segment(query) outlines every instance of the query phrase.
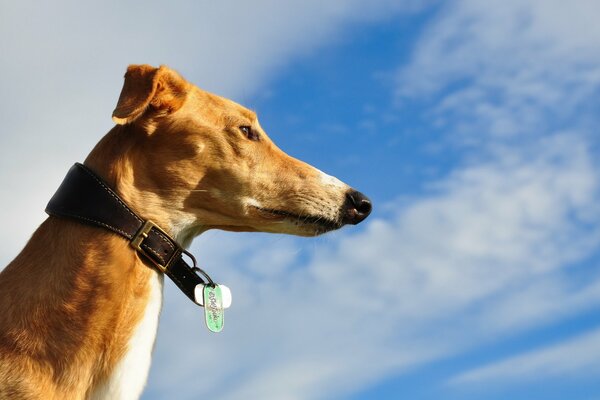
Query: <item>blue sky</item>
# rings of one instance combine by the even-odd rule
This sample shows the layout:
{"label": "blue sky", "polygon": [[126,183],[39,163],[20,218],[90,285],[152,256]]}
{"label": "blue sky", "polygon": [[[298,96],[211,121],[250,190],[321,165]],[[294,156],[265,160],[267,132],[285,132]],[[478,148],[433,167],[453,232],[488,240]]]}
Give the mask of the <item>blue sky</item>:
{"label": "blue sky", "polygon": [[[168,64],[201,87],[226,95],[258,111],[262,126],[283,149],[356,187],[371,197],[376,207],[366,223],[315,239],[255,234],[205,233],[190,247],[205,269],[232,288],[234,300],[222,335],[206,332],[200,311],[168,284],[154,360],[144,398],[303,399],[600,399],[600,174],[599,151],[600,95],[599,5],[593,1],[490,1],[460,0],[452,2],[347,1],[307,2],[180,2],[167,6],[157,2],[86,5],[59,2],[51,7],[27,2],[0,5],[0,51],[6,55],[0,82],[4,128],[0,141],[1,186],[24,197],[17,203],[2,195],[2,217],[15,231],[3,234],[2,260],[9,261],[43,217],[42,209],[70,164],[82,159],[111,124],[110,117],[127,63]],[[209,370],[207,360],[217,360]]]}

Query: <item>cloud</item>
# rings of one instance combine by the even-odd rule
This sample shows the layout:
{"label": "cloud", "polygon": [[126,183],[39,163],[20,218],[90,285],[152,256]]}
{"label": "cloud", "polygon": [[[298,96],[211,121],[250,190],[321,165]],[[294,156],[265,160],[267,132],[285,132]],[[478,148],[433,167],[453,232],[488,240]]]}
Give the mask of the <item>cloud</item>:
{"label": "cloud", "polygon": [[594,330],[584,334],[556,344],[488,365],[461,374],[451,380],[451,384],[464,384],[485,383],[490,384],[524,382],[533,380],[538,381],[559,378],[586,378],[598,376],[600,364],[600,330]]}
{"label": "cloud", "polygon": [[434,99],[430,113],[438,126],[466,136],[469,141],[483,142],[491,135],[497,139],[506,137],[542,134],[560,124],[574,128],[598,119],[592,111],[599,103],[593,99],[600,83],[600,51],[596,45],[600,37],[600,28],[592,16],[600,12],[600,5],[592,0],[582,0],[566,3],[559,0],[540,0],[524,2],[518,0],[479,2],[475,0],[449,2],[417,43],[411,62],[399,69],[398,78],[398,94],[401,99]]}

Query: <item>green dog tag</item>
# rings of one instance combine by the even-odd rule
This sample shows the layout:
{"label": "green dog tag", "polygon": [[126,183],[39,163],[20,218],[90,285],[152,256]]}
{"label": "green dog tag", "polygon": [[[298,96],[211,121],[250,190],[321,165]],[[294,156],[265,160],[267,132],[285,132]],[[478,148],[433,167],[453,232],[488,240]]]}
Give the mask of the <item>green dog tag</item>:
{"label": "green dog tag", "polygon": [[221,289],[218,285],[213,286],[205,285],[203,289],[203,298],[205,319],[208,329],[213,332],[218,332],[222,331],[224,323],[224,314],[223,301]]}

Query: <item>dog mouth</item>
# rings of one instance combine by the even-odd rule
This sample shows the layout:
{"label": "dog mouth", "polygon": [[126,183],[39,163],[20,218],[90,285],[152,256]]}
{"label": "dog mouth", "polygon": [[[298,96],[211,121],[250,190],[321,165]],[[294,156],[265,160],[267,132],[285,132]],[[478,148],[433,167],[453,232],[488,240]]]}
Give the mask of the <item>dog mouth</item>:
{"label": "dog mouth", "polygon": [[323,216],[307,215],[302,215],[283,210],[271,209],[259,207],[254,207],[259,211],[270,215],[273,217],[279,217],[283,219],[286,219],[299,226],[312,226],[316,228],[316,234],[320,234],[339,229],[344,225],[340,222],[337,222]]}

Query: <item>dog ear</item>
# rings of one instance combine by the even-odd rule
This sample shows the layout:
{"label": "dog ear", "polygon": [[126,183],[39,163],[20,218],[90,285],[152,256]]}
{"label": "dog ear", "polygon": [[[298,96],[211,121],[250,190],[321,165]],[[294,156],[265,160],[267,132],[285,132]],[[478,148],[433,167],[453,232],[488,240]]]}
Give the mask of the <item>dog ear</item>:
{"label": "dog ear", "polygon": [[122,90],[116,107],[111,117],[116,124],[123,125],[133,122],[150,109],[164,113],[171,113],[180,108],[185,99],[187,91],[187,82],[176,72],[165,66],[155,68],[149,65],[130,65],[127,70]]}

